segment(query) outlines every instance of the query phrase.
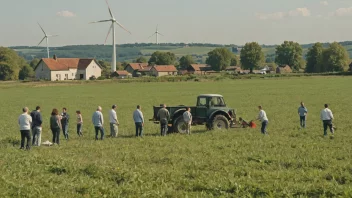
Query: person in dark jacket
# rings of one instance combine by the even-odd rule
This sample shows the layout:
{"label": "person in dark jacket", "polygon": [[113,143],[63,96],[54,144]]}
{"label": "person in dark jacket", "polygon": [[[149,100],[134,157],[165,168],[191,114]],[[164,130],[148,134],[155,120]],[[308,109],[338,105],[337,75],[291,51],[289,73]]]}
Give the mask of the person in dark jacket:
{"label": "person in dark jacket", "polygon": [[69,124],[69,119],[70,117],[68,113],[67,112],[67,108],[63,108],[63,111],[61,115],[61,123],[63,134],[66,140],[68,140],[69,136],[68,134],[69,130],[68,132]]}
{"label": "person in dark jacket", "polygon": [[50,127],[52,131],[53,135],[53,143],[59,145],[60,141],[59,140],[60,132],[61,128],[62,128],[59,114],[57,109],[53,109],[51,114],[50,121]]}
{"label": "person in dark jacket", "polygon": [[33,137],[32,141],[32,145],[35,146],[40,146],[41,142],[42,123],[42,116],[40,112],[41,110],[40,106],[37,106],[36,109],[31,112],[30,115],[32,118],[32,126],[31,128]]}

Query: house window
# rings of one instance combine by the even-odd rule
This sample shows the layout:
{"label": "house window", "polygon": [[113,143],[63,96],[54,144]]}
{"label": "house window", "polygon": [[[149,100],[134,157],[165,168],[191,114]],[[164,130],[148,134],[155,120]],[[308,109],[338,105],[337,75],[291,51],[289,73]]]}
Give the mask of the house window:
{"label": "house window", "polygon": [[65,79],[63,80],[68,80],[68,74],[65,74]]}

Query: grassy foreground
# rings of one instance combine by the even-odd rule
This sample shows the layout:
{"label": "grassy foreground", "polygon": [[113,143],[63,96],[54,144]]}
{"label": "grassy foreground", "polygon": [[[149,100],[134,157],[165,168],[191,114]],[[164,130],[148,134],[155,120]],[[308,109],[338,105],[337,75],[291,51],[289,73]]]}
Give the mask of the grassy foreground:
{"label": "grassy foreground", "polygon": [[[292,78],[221,81],[217,82],[137,83],[110,83],[73,85],[67,84],[32,84],[15,86],[6,84],[0,84],[1,111],[0,128],[0,197],[199,197],[337,197],[352,197],[352,154],[351,95],[351,77],[304,77]],[[195,127],[192,136],[175,134],[159,138],[159,126],[147,122],[145,128],[146,137],[135,139],[132,113],[137,103],[141,105],[146,119],[152,118],[152,106],[164,103],[171,105],[195,105],[196,96],[202,93],[218,93],[223,95],[227,104],[237,110],[237,115],[249,120],[257,116],[257,105],[262,104],[269,117],[269,136],[262,136],[257,129],[232,130],[219,132],[206,132],[203,127]],[[66,142],[61,134],[61,146],[34,148],[28,152],[18,150],[20,135],[17,124],[17,119],[24,105],[32,109],[37,105],[41,105],[44,118],[42,141],[51,140],[51,133],[48,127],[49,116],[52,108],[67,107],[71,116],[70,135],[71,139]],[[94,141],[93,127],[90,120],[97,105],[102,105],[106,122],[105,127],[108,135],[108,111],[113,103],[118,105],[118,117],[121,124],[119,130],[119,138]],[[325,102],[330,104],[335,116],[338,129],[334,138],[324,138],[319,113]],[[305,101],[309,111],[307,130],[299,130],[298,123],[297,109],[301,100]],[[82,111],[84,122],[84,138],[78,138],[75,131],[74,111],[78,109]]]}

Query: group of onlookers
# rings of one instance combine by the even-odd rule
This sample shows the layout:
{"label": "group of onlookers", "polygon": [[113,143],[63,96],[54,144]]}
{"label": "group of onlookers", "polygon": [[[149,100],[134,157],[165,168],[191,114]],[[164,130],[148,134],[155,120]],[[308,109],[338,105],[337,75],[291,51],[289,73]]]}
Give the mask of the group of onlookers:
{"label": "group of onlookers", "polygon": [[[41,109],[38,105],[29,115],[27,106],[23,108],[23,113],[19,116],[18,121],[20,126],[21,138],[21,149],[30,149],[30,143],[32,139],[32,146],[40,146],[41,142],[42,125],[43,121],[42,120]],[[69,130],[68,132],[70,116],[67,112],[67,108],[63,108],[61,115],[55,107],[52,111],[50,119],[50,126],[53,136],[52,140],[54,144],[60,144],[60,133],[61,129],[66,140],[69,140]],[[98,140],[99,133],[100,131],[100,140],[103,140],[105,135],[104,124],[104,120],[102,112],[102,109],[99,105],[97,109],[93,114],[92,121],[95,131],[95,139]],[[332,121],[334,118],[332,112],[328,107],[328,104],[324,104],[324,108],[321,112],[321,119],[323,123],[324,132],[324,136],[327,136],[327,129],[329,128],[332,134],[334,134],[334,127]],[[157,117],[160,122],[161,135],[166,136],[168,129],[168,123],[170,119],[170,114],[164,103],[161,109],[157,112]],[[133,113],[133,119],[135,123],[136,133],[136,137],[143,136],[144,118],[141,110],[141,106],[137,104],[137,108]],[[110,133],[110,137],[117,137],[119,123],[116,111],[117,105],[112,105],[112,109],[109,111]],[[259,112],[257,119],[261,121],[261,134],[267,134],[267,128],[269,121],[265,111],[264,111],[262,106],[258,106]],[[183,114],[183,119],[186,129],[186,134],[191,134],[192,116],[190,107],[187,107],[185,112]],[[302,101],[298,111],[300,119],[300,127],[305,129],[308,110]],[[76,111],[77,121],[77,135],[82,136],[83,119],[80,110]],[[25,148],[25,140],[28,140]],[[241,118],[242,122],[245,121]],[[32,130],[32,136],[30,135]]]}

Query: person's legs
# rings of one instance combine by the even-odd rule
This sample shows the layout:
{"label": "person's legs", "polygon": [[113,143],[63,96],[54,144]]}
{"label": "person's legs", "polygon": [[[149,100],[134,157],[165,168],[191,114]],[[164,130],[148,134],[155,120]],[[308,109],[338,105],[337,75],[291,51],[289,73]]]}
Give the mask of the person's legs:
{"label": "person's legs", "polygon": [[96,126],[94,127],[95,129],[95,140],[98,140],[99,129],[100,128]]}
{"label": "person's legs", "polygon": [[102,126],[100,127],[99,128],[99,129],[101,133],[101,140],[103,140],[105,135],[104,127]]}
{"label": "person's legs", "polygon": [[24,131],[22,130],[20,130],[21,136],[21,144],[20,149],[24,149],[24,145],[25,139]]}
{"label": "person's legs", "polygon": [[328,127],[329,127],[331,133],[334,134],[334,131],[332,122],[331,119],[328,123]]}
{"label": "person's legs", "polygon": [[56,143],[56,137],[55,130],[53,129],[51,129],[53,135],[52,142],[52,143]]}
{"label": "person's legs", "polygon": [[303,116],[300,116],[300,127],[303,128]]}
{"label": "person's legs", "polygon": [[27,139],[26,148],[28,150],[30,150],[31,137],[30,130],[26,130],[25,133],[25,138]]}
{"label": "person's legs", "polygon": [[138,131],[139,132],[138,130],[139,128],[138,129],[138,125],[139,124],[135,123],[136,135],[137,138],[139,135]]}
{"label": "person's legs", "polygon": [[328,124],[326,120],[323,120],[323,126],[324,132],[324,136],[327,136],[327,130]]}
{"label": "person's legs", "polygon": [[262,122],[261,133],[263,134],[267,134],[266,127],[267,129],[268,121],[264,121]]}
{"label": "person's legs", "polygon": [[139,128],[140,134],[139,134],[142,138],[143,134],[143,127],[142,123],[139,123]]}
{"label": "person's legs", "polygon": [[110,123],[110,137],[114,137],[114,128],[113,123]]}
{"label": "person's legs", "polygon": [[67,123],[65,126],[65,139],[68,140],[69,138],[69,133],[68,128],[69,130],[69,126]]}
{"label": "person's legs", "polygon": [[36,127],[35,127],[33,128],[32,129],[32,136],[33,134],[32,141],[32,146],[35,146],[36,144]]}
{"label": "person's legs", "polygon": [[60,129],[57,129],[56,132],[56,142],[59,146],[60,142]]}
{"label": "person's legs", "polygon": [[114,125],[115,137],[119,136],[118,135],[118,125],[116,124]]}

